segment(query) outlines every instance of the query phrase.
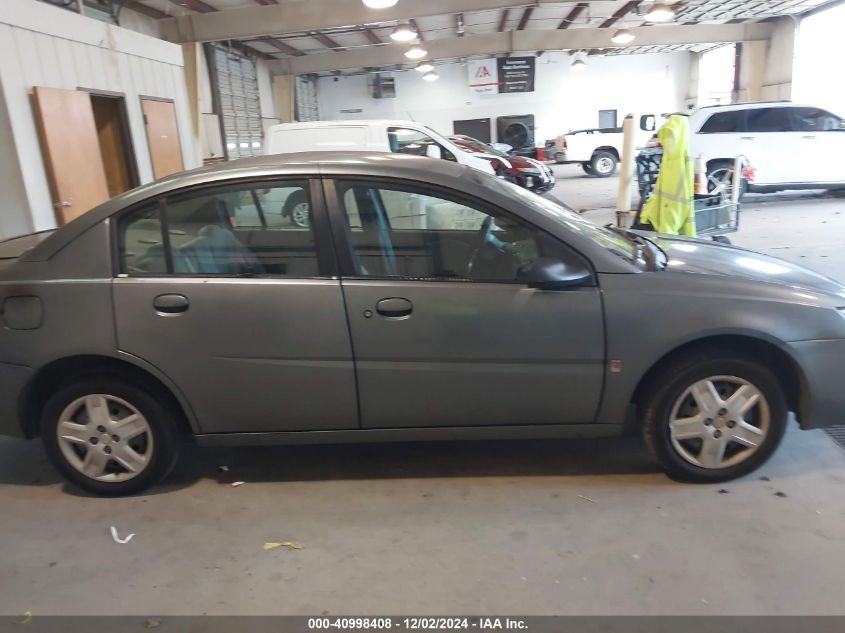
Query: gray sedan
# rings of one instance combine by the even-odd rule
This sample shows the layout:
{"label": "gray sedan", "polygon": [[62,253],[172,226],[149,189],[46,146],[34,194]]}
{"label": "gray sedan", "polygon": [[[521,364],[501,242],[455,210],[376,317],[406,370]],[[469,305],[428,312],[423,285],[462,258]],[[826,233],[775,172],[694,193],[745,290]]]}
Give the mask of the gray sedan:
{"label": "gray sedan", "polygon": [[[841,366],[845,353],[845,288],[828,278],[774,258],[715,243],[600,228],[547,199],[460,165],[411,156],[370,152],[297,154],[249,159],[177,175],[117,197],[56,231],[0,242],[0,433],[30,438],[40,435],[51,459],[68,479],[96,494],[128,494],[142,490],[168,475],[185,435],[204,445],[595,436],[619,434],[631,410],[652,451],[670,476],[692,481],[717,482],[750,473],[774,453],[791,410],[804,429],[842,422],[845,403]],[[310,221],[301,226],[283,212],[291,198],[307,202]]]}

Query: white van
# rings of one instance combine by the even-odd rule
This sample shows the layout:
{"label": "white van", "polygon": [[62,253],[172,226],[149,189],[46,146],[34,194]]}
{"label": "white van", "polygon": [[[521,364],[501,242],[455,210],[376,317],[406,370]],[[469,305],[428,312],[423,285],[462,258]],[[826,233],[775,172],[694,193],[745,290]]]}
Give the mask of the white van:
{"label": "white van", "polygon": [[448,139],[422,124],[409,121],[371,120],[338,120],[277,124],[268,129],[265,145],[267,154],[291,153],[305,151],[329,151],[358,150],[403,153],[453,161],[490,174],[495,174],[489,161],[464,151]]}

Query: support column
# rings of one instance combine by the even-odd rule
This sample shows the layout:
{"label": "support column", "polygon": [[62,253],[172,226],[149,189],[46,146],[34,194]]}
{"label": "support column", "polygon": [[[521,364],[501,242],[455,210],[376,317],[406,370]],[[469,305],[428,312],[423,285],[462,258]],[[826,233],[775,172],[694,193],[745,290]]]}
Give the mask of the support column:
{"label": "support column", "polygon": [[273,75],[272,80],[273,92],[277,117],[282,124],[295,121],[295,75]]}
{"label": "support column", "polygon": [[191,132],[194,139],[194,144],[197,155],[198,164],[202,165],[203,154],[201,109],[200,98],[200,73],[204,71],[202,61],[203,51],[201,43],[192,42],[182,44],[184,64],[184,72],[187,90],[188,104],[192,125]]}
{"label": "support column", "polygon": [[781,17],[775,23],[775,28],[770,40],[743,42],[739,58],[740,70],[738,74],[737,101],[755,101],[788,100],[792,98],[792,85],[797,23],[792,17]]}

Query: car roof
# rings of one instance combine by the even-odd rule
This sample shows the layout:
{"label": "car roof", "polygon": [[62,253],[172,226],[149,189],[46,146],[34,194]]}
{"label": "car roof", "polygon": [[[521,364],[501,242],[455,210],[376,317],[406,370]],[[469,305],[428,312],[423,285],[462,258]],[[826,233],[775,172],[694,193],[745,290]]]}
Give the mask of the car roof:
{"label": "car roof", "polygon": [[702,112],[711,114],[715,112],[768,108],[793,107],[817,107],[810,105],[788,101],[765,101],[761,102],[748,102],[731,104],[703,106],[696,109],[694,113]]}
{"label": "car roof", "polygon": [[74,239],[95,225],[128,207],[142,204],[160,196],[197,186],[217,184],[223,185],[240,180],[258,180],[283,176],[357,176],[405,178],[423,182],[437,182],[461,190],[465,182],[462,177],[470,168],[453,162],[412,155],[373,151],[321,151],[266,155],[229,161],[175,174],[126,192],[90,210],[59,229],[22,258],[25,261],[45,261]]}

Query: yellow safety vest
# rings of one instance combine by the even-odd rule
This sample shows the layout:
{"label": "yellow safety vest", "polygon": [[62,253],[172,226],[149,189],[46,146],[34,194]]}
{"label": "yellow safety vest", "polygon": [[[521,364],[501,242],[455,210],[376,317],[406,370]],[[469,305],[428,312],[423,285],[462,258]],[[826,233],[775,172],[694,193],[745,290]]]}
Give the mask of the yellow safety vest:
{"label": "yellow safety vest", "polygon": [[688,118],[680,115],[671,115],[657,134],[663,148],[663,154],[660,168],[653,192],[645,204],[640,220],[651,224],[657,232],[676,235],[681,233],[695,238],[696,233],[694,203],[694,176],[689,147],[689,131]]}

